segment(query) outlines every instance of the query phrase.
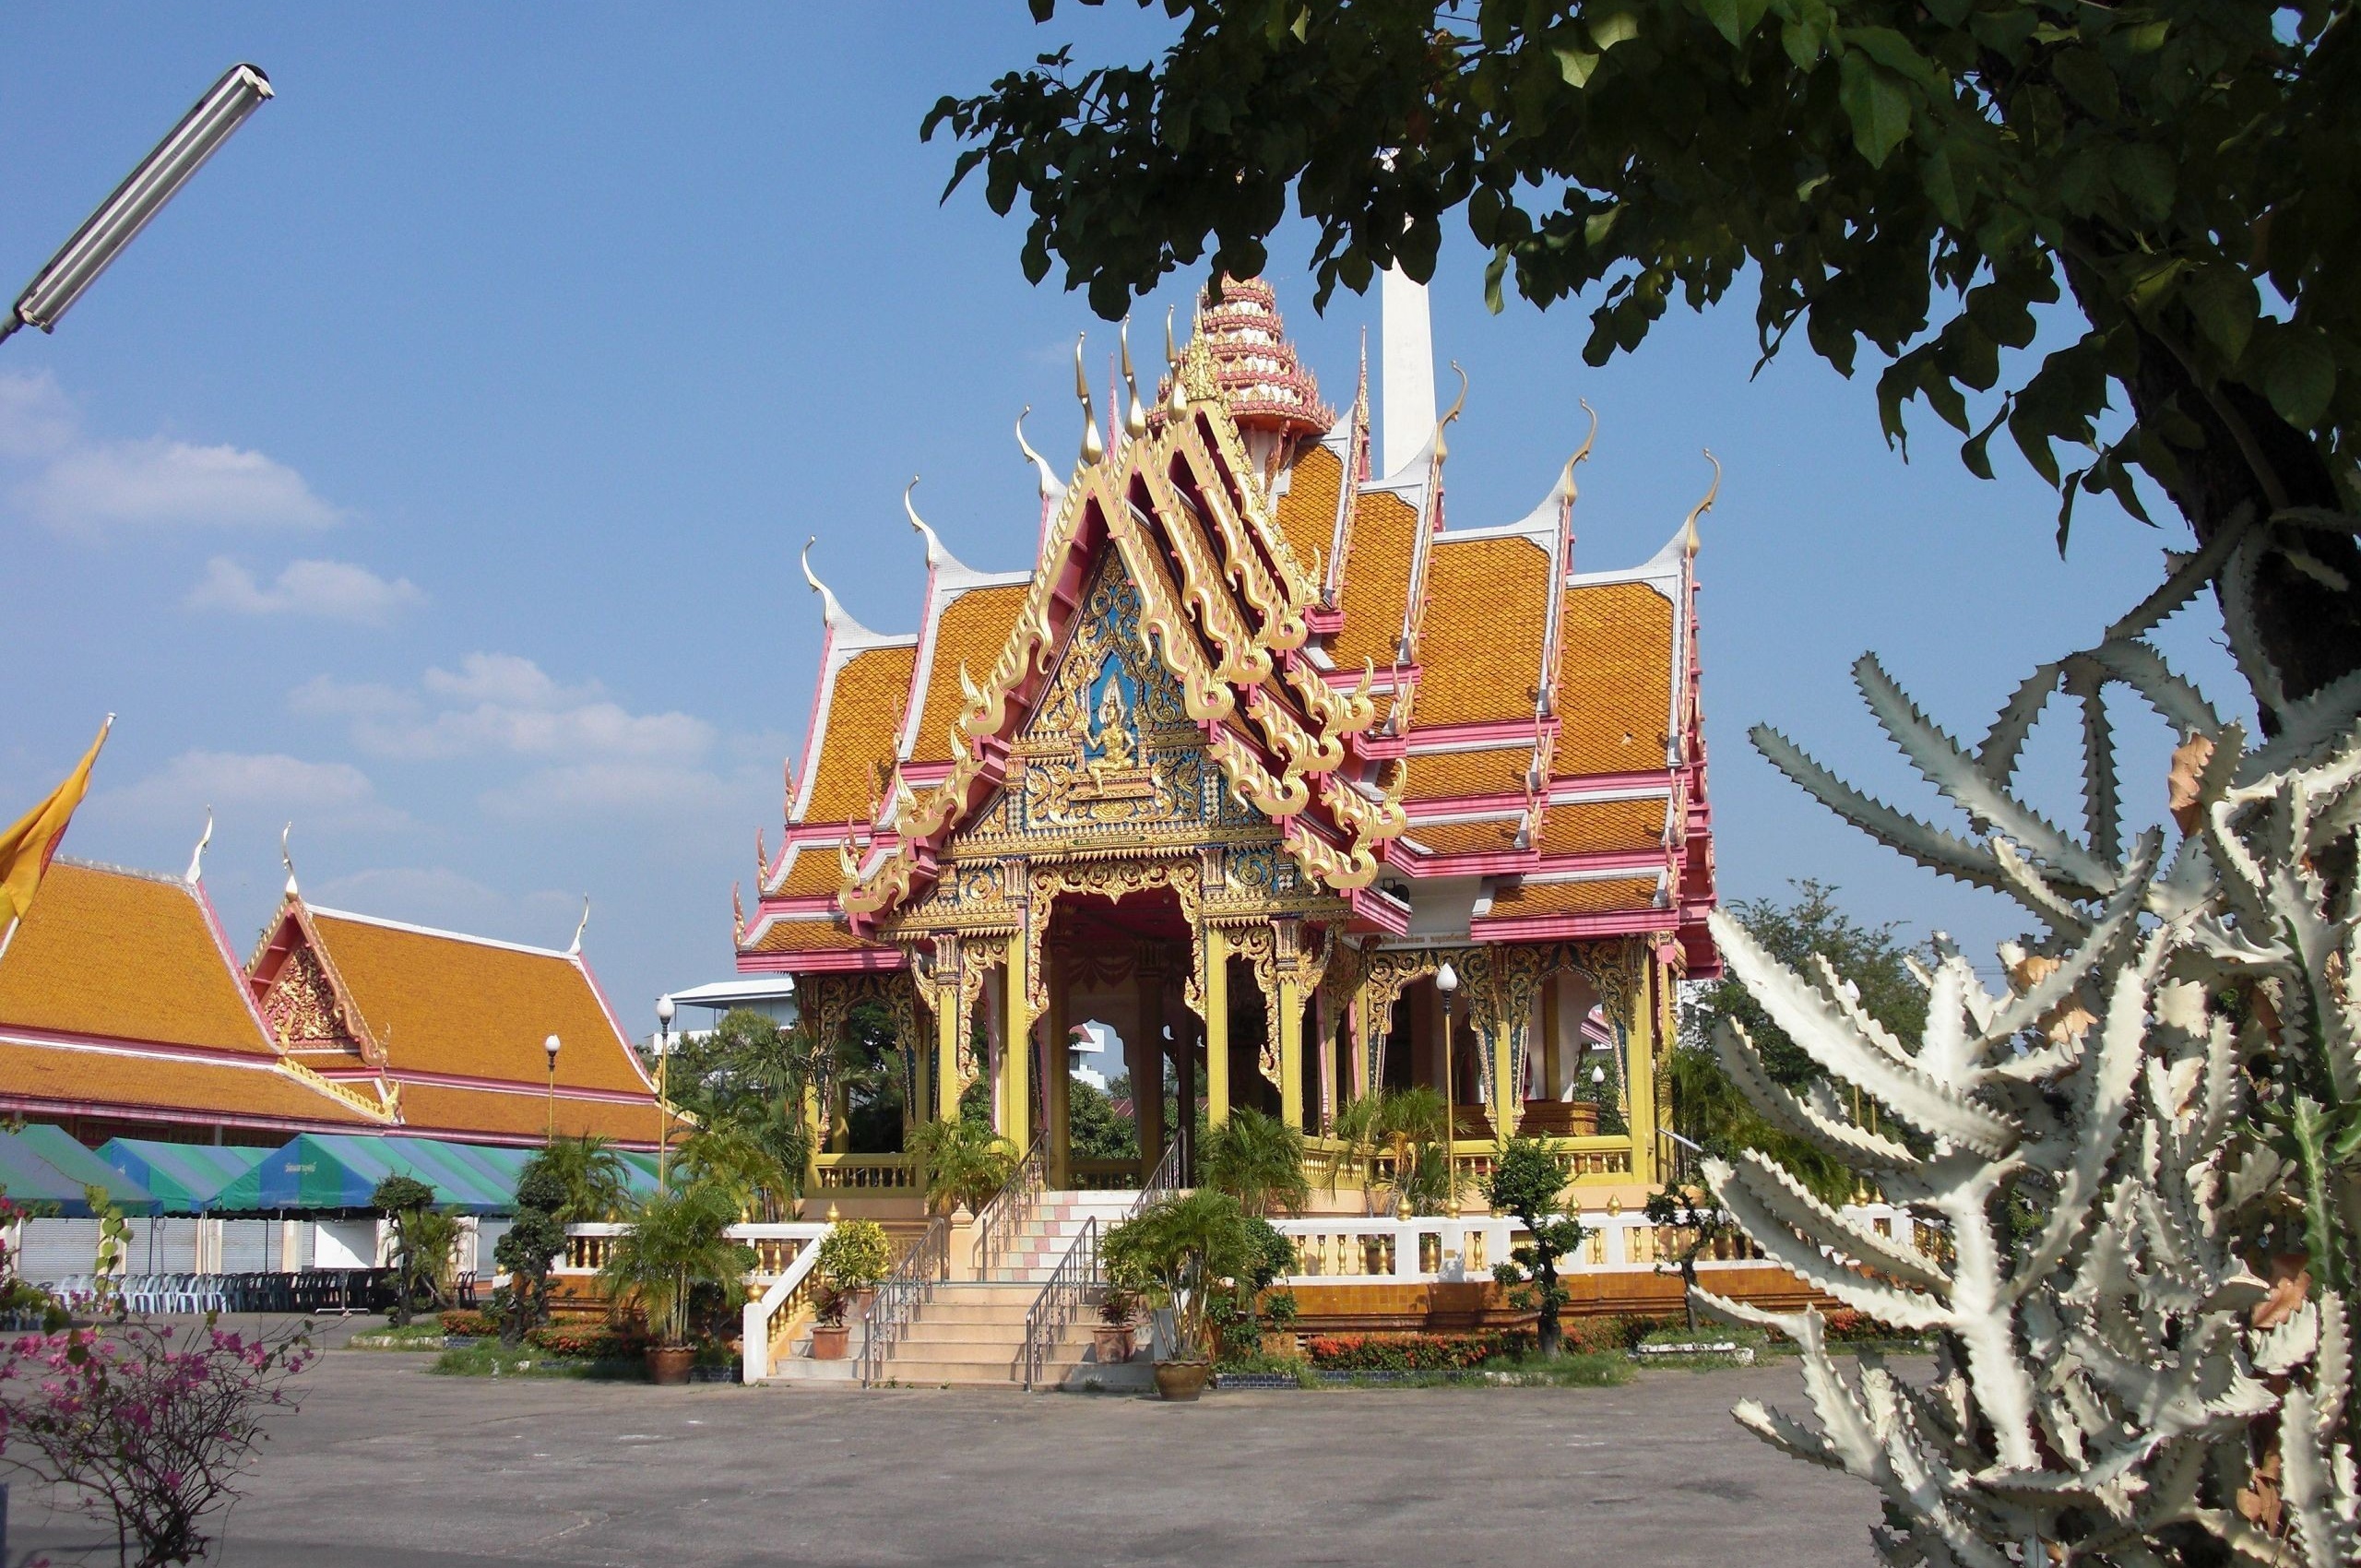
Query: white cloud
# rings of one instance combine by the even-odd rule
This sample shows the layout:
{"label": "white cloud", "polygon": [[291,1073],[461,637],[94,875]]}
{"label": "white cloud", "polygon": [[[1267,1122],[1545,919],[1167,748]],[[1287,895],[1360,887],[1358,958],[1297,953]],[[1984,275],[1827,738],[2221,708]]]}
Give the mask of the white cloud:
{"label": "white cloud", "polygon": [[392,919],[552,946],[564,940],[579,912],[580,894],[544,890],[513,897],[448,867],[376,867],[323,881],[315,889],[307,879],[304,891],[320,903]]}
{"label": "white cloud", "polygon": [[261,453],[228,445],[200,445],[161,437],[128,440],[97,438],[83,432],[73,408],[49,374],[0,375],[0,456],[29,460],[30,471],[16,488],[17,498],[33,518],[64,534],[99,534],[124,528],[219,527],[316,529],[334,525],[341,514],[314,493],[300,472]]}
{"label": "white cloud", "polygon": [[512,784],[483,792],[480,802],[489,815],[516,821],[643,815],[679,819],[709,817],[725,813],[737,802],[729,787],[712,773],[691,767],[635,762],[581,763],[539,770]]}
{"label": "white cloud", "polygon": [[185,601],[190,608],[219,610],[252,615],[293,614],[376,625],[385,624],[397,613],[423,602],[424,594],[407,578],[386,579],[360,565],[326,560],[296,560],[281,571],[275,583],[266,588],[246,568],[225,557],[214,557]]}
{"label": "white cloud", "polygon": [[282,754],[242,754],[190,750],[175,757],[157,774],[101,796],[95,803],[108,812],[176,826],[196,819],[208,805],[226,814],[292,819],[322,829],[383,831],[408,826],[407,814],[379,800],[370,778],[350,764],[310,762]]}
{"label": "white cloud", "polygon": [[379,683],[345,683],[322,676],[294,689],[289,700],[298,713],[349,720],[354,743],[371,754],[410,759],[504,754],[558,763],[631,759],[677,764],[703,757],[716,738],[713,726],[686,713],[634,714],[600,694],[599,684],[562,685],[530,660],[509,655],[474,654],[463,660],[459,671],[428,670],[416,694]]}

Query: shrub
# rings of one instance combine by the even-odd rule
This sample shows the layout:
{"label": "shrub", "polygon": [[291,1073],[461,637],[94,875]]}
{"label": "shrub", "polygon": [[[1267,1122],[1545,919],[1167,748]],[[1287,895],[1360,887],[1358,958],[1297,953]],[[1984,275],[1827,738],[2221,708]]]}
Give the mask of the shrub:
{"label": "shrub", "polygon": [[871,1220],[839,1221],[820,1242],[816,1266],[839,1288],[846,1289],[873,1289],[886,1276],[891,1266],[891,1249],[887,1235],[882,1225]]}
{"label": "shrub", "polygon": [[1311,1336],[1303,1344],[1304,1354],[1314,1367],[1325,1370],[1361,1372],[1407,1372],[1464,1370],[1527,1354],[1534,1347],[1534,1336],[1522,1331],[1481,1331],[1466,1334],[1356,1335]]}
{"label": "shrub", "polygon": [[448,1336],[467,1337],[486,1337],[498,1334],[500,1325],[488,1313],[473,1309],[446,1310],[439,1314],[439,1323],[443,1333]]}
{"label": "shrub", "polygon": [[553,1356],[589,1360],[618,1360],[638,1356],[646,1349],[647,1337],[631,1330],[604,1324],[578,1326],[544,1324],[527,1332],[524,1342],[531,1347]]}
{"label": "shrub", "polygon": [[203,1526],[234,1499],[269,1408],[294,1409],[291,1384],[314,1356],[304,1335],[275,1339],[241,1336],[206,1324],[176,1328],[119,1323],[105,1329],[28,1335],[10,1342],[0,1366],[0,1430],[10,1466],[50,1485],[75,1490],[78,1506],[95,1519],[113,1520],[119,1542],[136,1548],[140,1568],[197,1561],[212,1544]]}

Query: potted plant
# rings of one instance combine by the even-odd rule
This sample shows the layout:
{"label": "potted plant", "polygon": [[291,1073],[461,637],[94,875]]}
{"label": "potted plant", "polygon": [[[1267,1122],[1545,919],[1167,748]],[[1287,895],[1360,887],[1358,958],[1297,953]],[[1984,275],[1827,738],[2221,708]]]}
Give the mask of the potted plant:
{"label": "potted plant", "polygon": [[616,1237],[599,1278],[616,1307],[635,1304],[645,1313],[651,1338],[645,1356],[651,1380],[662,1385],[688,1383],[694,1354],[688,1334],[692,1295],[698,1283],[708,1282],[742,1298],[743,1279],[756,1261],[752,1248],[730,1240],[725,1233],[740,1213],[733,1194],[717,1183],[698,1181],[674,1193],[653,1194],[637,1206],[628,1229]]}
{"label": "potted plant", "polygon": [[1209,1188],[1160,1202],[1108,1231],[1103,1253],[1110,1279],[1148,1281],[1150,1300],[1171,1310],[1174,1330],[1170,1353],[1157,1363],[1155,1375],[1160,1396],[1169,1400],[1195,1400],[1212,1375],[1208,1312],[1211,1295],[1222,1279],[1252,1275],[1255,1239],[1238,1200]]}
{"label": "potted plant", "polygon": [[851,1315],[865,1319],[878,1285],[891,1269],[891,1247],[884,1227],[873,1220],[851,1220],[838,1222],[821,1241],[816,1265],[829,1283],[848,1297]]}
{"label": "potted plant", "polygon": [[846,1321],[849,1302],[847,1293],[832,1285],[823,1286],[815,1302],[815,1320],[811,1336],[811,1353],[813,1360],[837,1360],[845,1359],[848,1353],[849,1328]]}
{"label": "potted plant", "polygon": [[1133,1320],[1141,1300],[1138,1292],[1121,1284],[1109,1284],[1099,1303],[1099,1323],[1093,1330],[1096,1360],[1102,1365],[1127,1362],[1134,1351]]}
{"label": "potted plant", "polygon": [[919,1162],[927,1208],[931,1214],[949,1215],[963,1206],[971,1215],[981,1212],[1021,1163],[1022,1155],[1011,1141],[977,1123],[960,1119],[925,1123],[913,1130],[907,1145]]}

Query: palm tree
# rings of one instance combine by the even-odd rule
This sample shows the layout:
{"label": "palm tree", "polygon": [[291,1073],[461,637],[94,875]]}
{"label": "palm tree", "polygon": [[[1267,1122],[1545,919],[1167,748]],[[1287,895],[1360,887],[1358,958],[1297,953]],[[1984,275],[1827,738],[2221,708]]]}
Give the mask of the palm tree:
{"label": "palm tree", "polygon": [[699,1128],[682,1143],[675,1158],[677,1168],[688,1182],[712,1182],[734,1194],[742,1211],[765,1222],[780,1221],[800,1190],[807,1139],[789,1108],[776,1102],[765,1102],[755,1111],[740,1113]]}
{"label": "palm tree", "polygon": [[533,1160],[554,1176],[566,1195],[553,1216],[563,1224],[608,1222],[625,1207],[629,1194],[628,1171],[624,1162],[607,1139],[593,1134],[552,1139]]}
{"label": "palm tree", "polygon": [[945,1214],[964,1204],[972,1214],[980,1213],[1016,1169],[1022,1157],[1012,1143],[985,1127],[963,1119],[926,1123],[914,1130],[909,1140],[910,1151],[919,1160],[921,1183],[930,1213]]}
{"label": "palm tree", "polygon": [[1226,1123],[1209,1132],[1199,1158],[1201,1183],[1234,1196],[1247,1214],[1265,1218],[1275,1212],[1299,1214],[1310,1199],[1310,1186],[1305,1170],[1305,1144],[1299,1130],[1252,1108],[1236,1108]]}
{"label": "palm tree", "polygon": [[1111,1283],[1157,1298],[1174,1313],[1176,1361],[1208,1360],[1211,1340],[1207,1320],[1210,1295],[1221,1279],[1251,1277],[1256,1258],[1256,1229],[1234,1197],[1204,1188],[1161,1202],[1108,1231],[1101,1254]]}
{"label": "palm tree", "polygon": [[1450,1167],[1443,1141],[1446,1108],[1441,1092],[1429,1086],[1385,1089],[1348,1103],[1337,1116],[1333,1133],[1337,1142],[1324,1162],[1323,1180],[1332,1193],[1348,1167],[1360,1174],[1369,1212],[1374,1216],[1406,1198],[1415,1213],[1443,1213],[1455,1198],[1458,1182]]}
{"label": "palm tree", "polygon": [[611,1300],[619,1305],[635,1301],[645,1313],[651,1334],[662,1347],[687,1343],[691,1294],[697,1283],[718,1283],[726,1293],[738,1289],[756,1263],[753,1248],[728,1239],[724,1232],[740,1217],[737,1198],[729,1189],[712,1182],[693,1182],[676,1191],[652,1194],[635,1207],[627,1229],[616,1238],[599,1277]]}

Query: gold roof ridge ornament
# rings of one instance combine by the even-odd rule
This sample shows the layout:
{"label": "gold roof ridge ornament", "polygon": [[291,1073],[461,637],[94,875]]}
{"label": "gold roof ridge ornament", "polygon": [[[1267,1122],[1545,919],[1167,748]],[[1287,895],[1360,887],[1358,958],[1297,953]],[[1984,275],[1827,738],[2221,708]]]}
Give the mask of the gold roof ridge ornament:
{"label": "gold roof ridge ornament", "polygon": [[1058,480],[1045,458],[1030,445],[1023,430],[1023,420],[1030,414],[1030,405],[1026,404],[1016,418],[1014,427],[1016,440],[1022,455],[1034,465],[1038,471],[1040,495],[1045,504],[1053,504],[1065,491],[1065,485]]}
{"label": "gold roof ridge ornament", "polygon": [[1710,511],[1714,504],[1723,474],[1722,466],[1708,448],[1703,448],[1703,455],[1714,469],[1714,478],[1706,493],[1687,516],[1683,529],[1683,553],[1686,558],[1693,560],[1701,547],[1697,525],[1702,516]]}
{"label": "gold roof ridge ornament", "polygon": [[809,564],[810,550],[816,544],[816,535],[809,536],[799,558],[801,571],[812,589],[822,598],[824,623],[833,629],[844,617],[842,608],[833,592],[816,576]]}
{"label": "gold roof ridge ornament", "polygon": [[299,897],[299,888],[289,843],[291,833],[291,819],[283,826],[281,839],[281,859],[287,872],[287,876],[284,887],[284,896],[288,898]]}
{"label": "gold roof ridge ornament", "polygon": [[1454,403],[1436,424],[1431,461],[1438,469],[1448,456],[1448,445],[1445,434],[1447,427],[1460,417],[1468,394],[1469,377],[1456,360],[1450,362],[1450,368],[1460,376],[1460,389]]}
{"label": "gold roof ridge ornament", "polygon": [[1175,307],[1169,305],[1165,331],[1165,350],[1169,378],[1169,383],[1162,410],[1169,421],[1177,421],[1186,414],[1188,402],[1181,372],[1180,356],[1175,343],[1174,329]]}
{"label": "gold roof ridge ornament", "polygon": [[206,821],[199,839],[195,846],[184,880],[193,886],[201,882],[203,856],[213,834],[214,825],[213,809],[208,802],[205,808]]}
{"label": "gold roof ridge ornament", "polygon": [[1141,400],[1128,342],[1128,315],[1119,328],[1119,338],[1121,377],[1127,393],[1127,399],[1123,418],[1123,427],[1127,437],[1135,440],[1145,436],[1148,430],[1147,412]]}
{"label": "gold roof ridge ornament", "polygon": [[1080,450],[1080,465],[1084,468],[1095,466],[1106,457],[1106,449],[1097,425],[1095,408],[1084,362],[1084,350],[1087,334],[1078,334],[1074,354],[1076,396],[1081,404],[1085,426]]}
{"label": "gold roof ridge ornament", "polygon": [[579,958],[591,910],[591,898],[586,893],[582,915],[566,955],[571,958]]}
{"label": "gold roof ridge ornament", "polygon": [[904,493],[903,505],[909,521],[924,540],[926,563],[931,570],[938,570],[946,563],[955,567],[961,565],[944,548],[936,533],[916,512],[912,497],[920,476],[914,474]]}

